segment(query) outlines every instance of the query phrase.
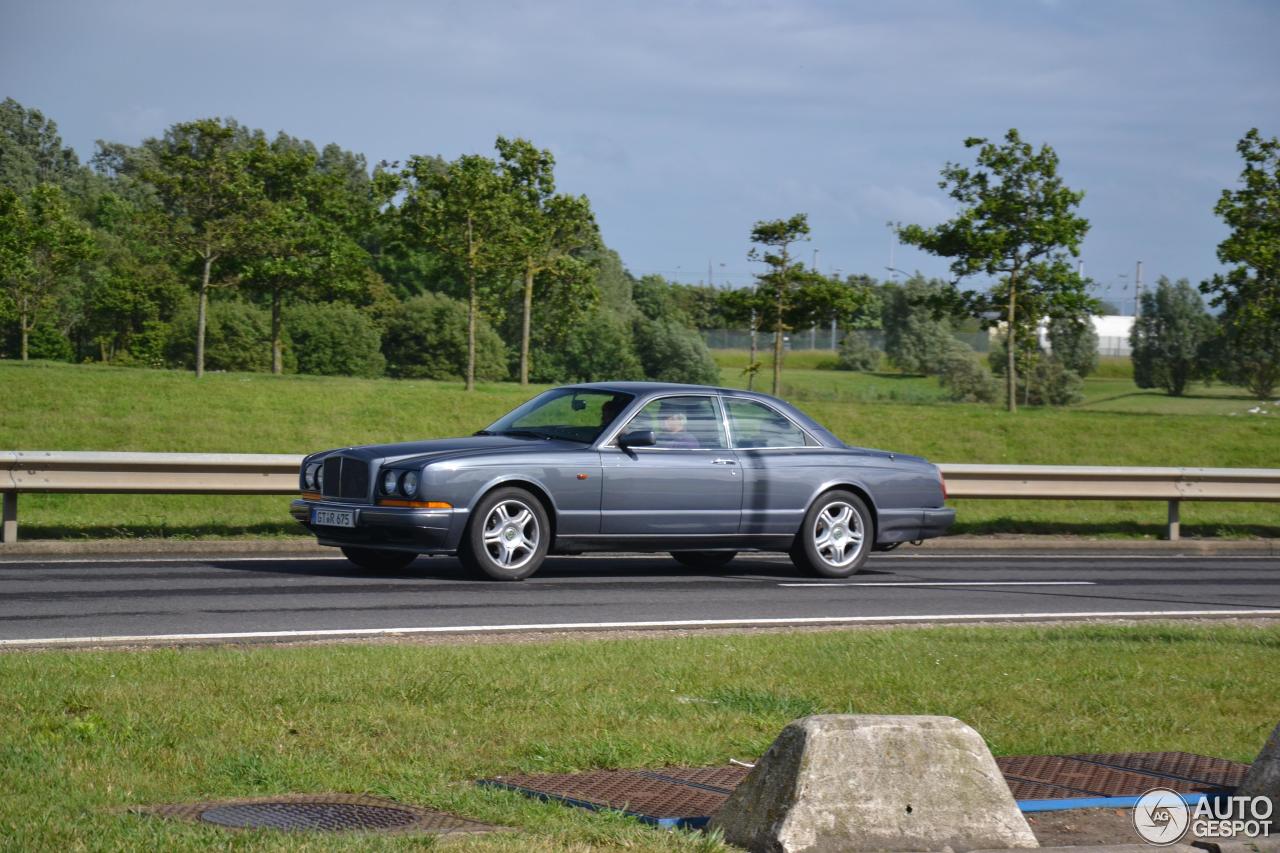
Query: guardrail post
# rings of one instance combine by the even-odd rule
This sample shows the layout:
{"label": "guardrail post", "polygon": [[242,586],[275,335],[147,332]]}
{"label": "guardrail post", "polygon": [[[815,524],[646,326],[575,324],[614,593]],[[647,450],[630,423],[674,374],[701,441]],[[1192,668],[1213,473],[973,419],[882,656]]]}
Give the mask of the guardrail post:
{"label": "guardrail post", "polygon": [[0,543],[11,543],[17,541],[17,509],[18,495],[16,491],[5,491],[3,495],[2,524],[0,531]]}
{"label": "guardrail post", "polygon": [[1167,539],[1170,541],[1178,541],[1180,538],[1180,501],[1171,499],[1168,503],[1168,512]]}

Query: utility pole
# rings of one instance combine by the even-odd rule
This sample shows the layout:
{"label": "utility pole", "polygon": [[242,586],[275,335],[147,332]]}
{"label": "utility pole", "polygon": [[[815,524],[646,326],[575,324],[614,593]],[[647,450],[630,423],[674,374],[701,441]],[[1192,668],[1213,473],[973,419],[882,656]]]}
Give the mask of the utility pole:
{"label": "utility pole", "polygon": [[[837,319],[834,313],[831,319],[830,340],[830,349],[835,352],[837,348]],[[834,271],[834,276],[838,281],[841,270],[837,268]]]}
{"label": "utility pole", "polygon": [[1142,261],[1138,260],[1136,264],[1135,293],[1135,317],[1141,316],[1142,279]]}

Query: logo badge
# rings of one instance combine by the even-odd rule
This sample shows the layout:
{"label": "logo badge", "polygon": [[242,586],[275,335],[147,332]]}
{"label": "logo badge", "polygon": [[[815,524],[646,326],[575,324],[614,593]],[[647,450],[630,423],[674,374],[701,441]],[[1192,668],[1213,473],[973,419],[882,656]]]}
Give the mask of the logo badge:
{"label": "logo badge", "polygon": [[1146,792],[1140,797],[1133,810],[1132,817],[1135,829],[1145,842],[1157,845],[1168,845],[1179,841],[1187,830],[1190,820],[1190,810],[1180,795],[1169,789],[1157,788]]}

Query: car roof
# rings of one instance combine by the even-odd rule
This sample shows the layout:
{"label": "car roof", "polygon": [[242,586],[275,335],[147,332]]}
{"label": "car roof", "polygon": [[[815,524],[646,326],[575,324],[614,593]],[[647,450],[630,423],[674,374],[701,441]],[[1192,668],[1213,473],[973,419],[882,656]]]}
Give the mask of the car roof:
{"label": "car roof", "polygon": [[717,386],[641,381],[619,381],[613,382],[580,383],[564,387],[579,388],[607,391],[616,391],[638,395],[645,394],[674,392],[699,393],[721,393],[742,394],[748,396],[765,396],[741,390]]}

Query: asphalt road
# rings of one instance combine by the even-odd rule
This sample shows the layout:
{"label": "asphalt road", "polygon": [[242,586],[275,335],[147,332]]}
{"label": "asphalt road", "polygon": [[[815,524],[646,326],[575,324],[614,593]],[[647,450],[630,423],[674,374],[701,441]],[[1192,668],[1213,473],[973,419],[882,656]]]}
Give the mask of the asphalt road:
{"label": "asphalt road", "polygon": [[339,557],[186,558],[23,558],[0,561],[0,648],[63,641],[75,643],[209,639],[301,639],[326,636],[616,628],[847,623],[1165,616],[1280,616],[1280,558],[1138,556],[874,555],[860,575],[838,582],[799,575],[783,557],[746,555],[715,574],[688,570],[662,556],[552,557],[536,577],[521,583],[471,581],[454,559],[422,558],[406,570],[392,573],[363,572]]}

